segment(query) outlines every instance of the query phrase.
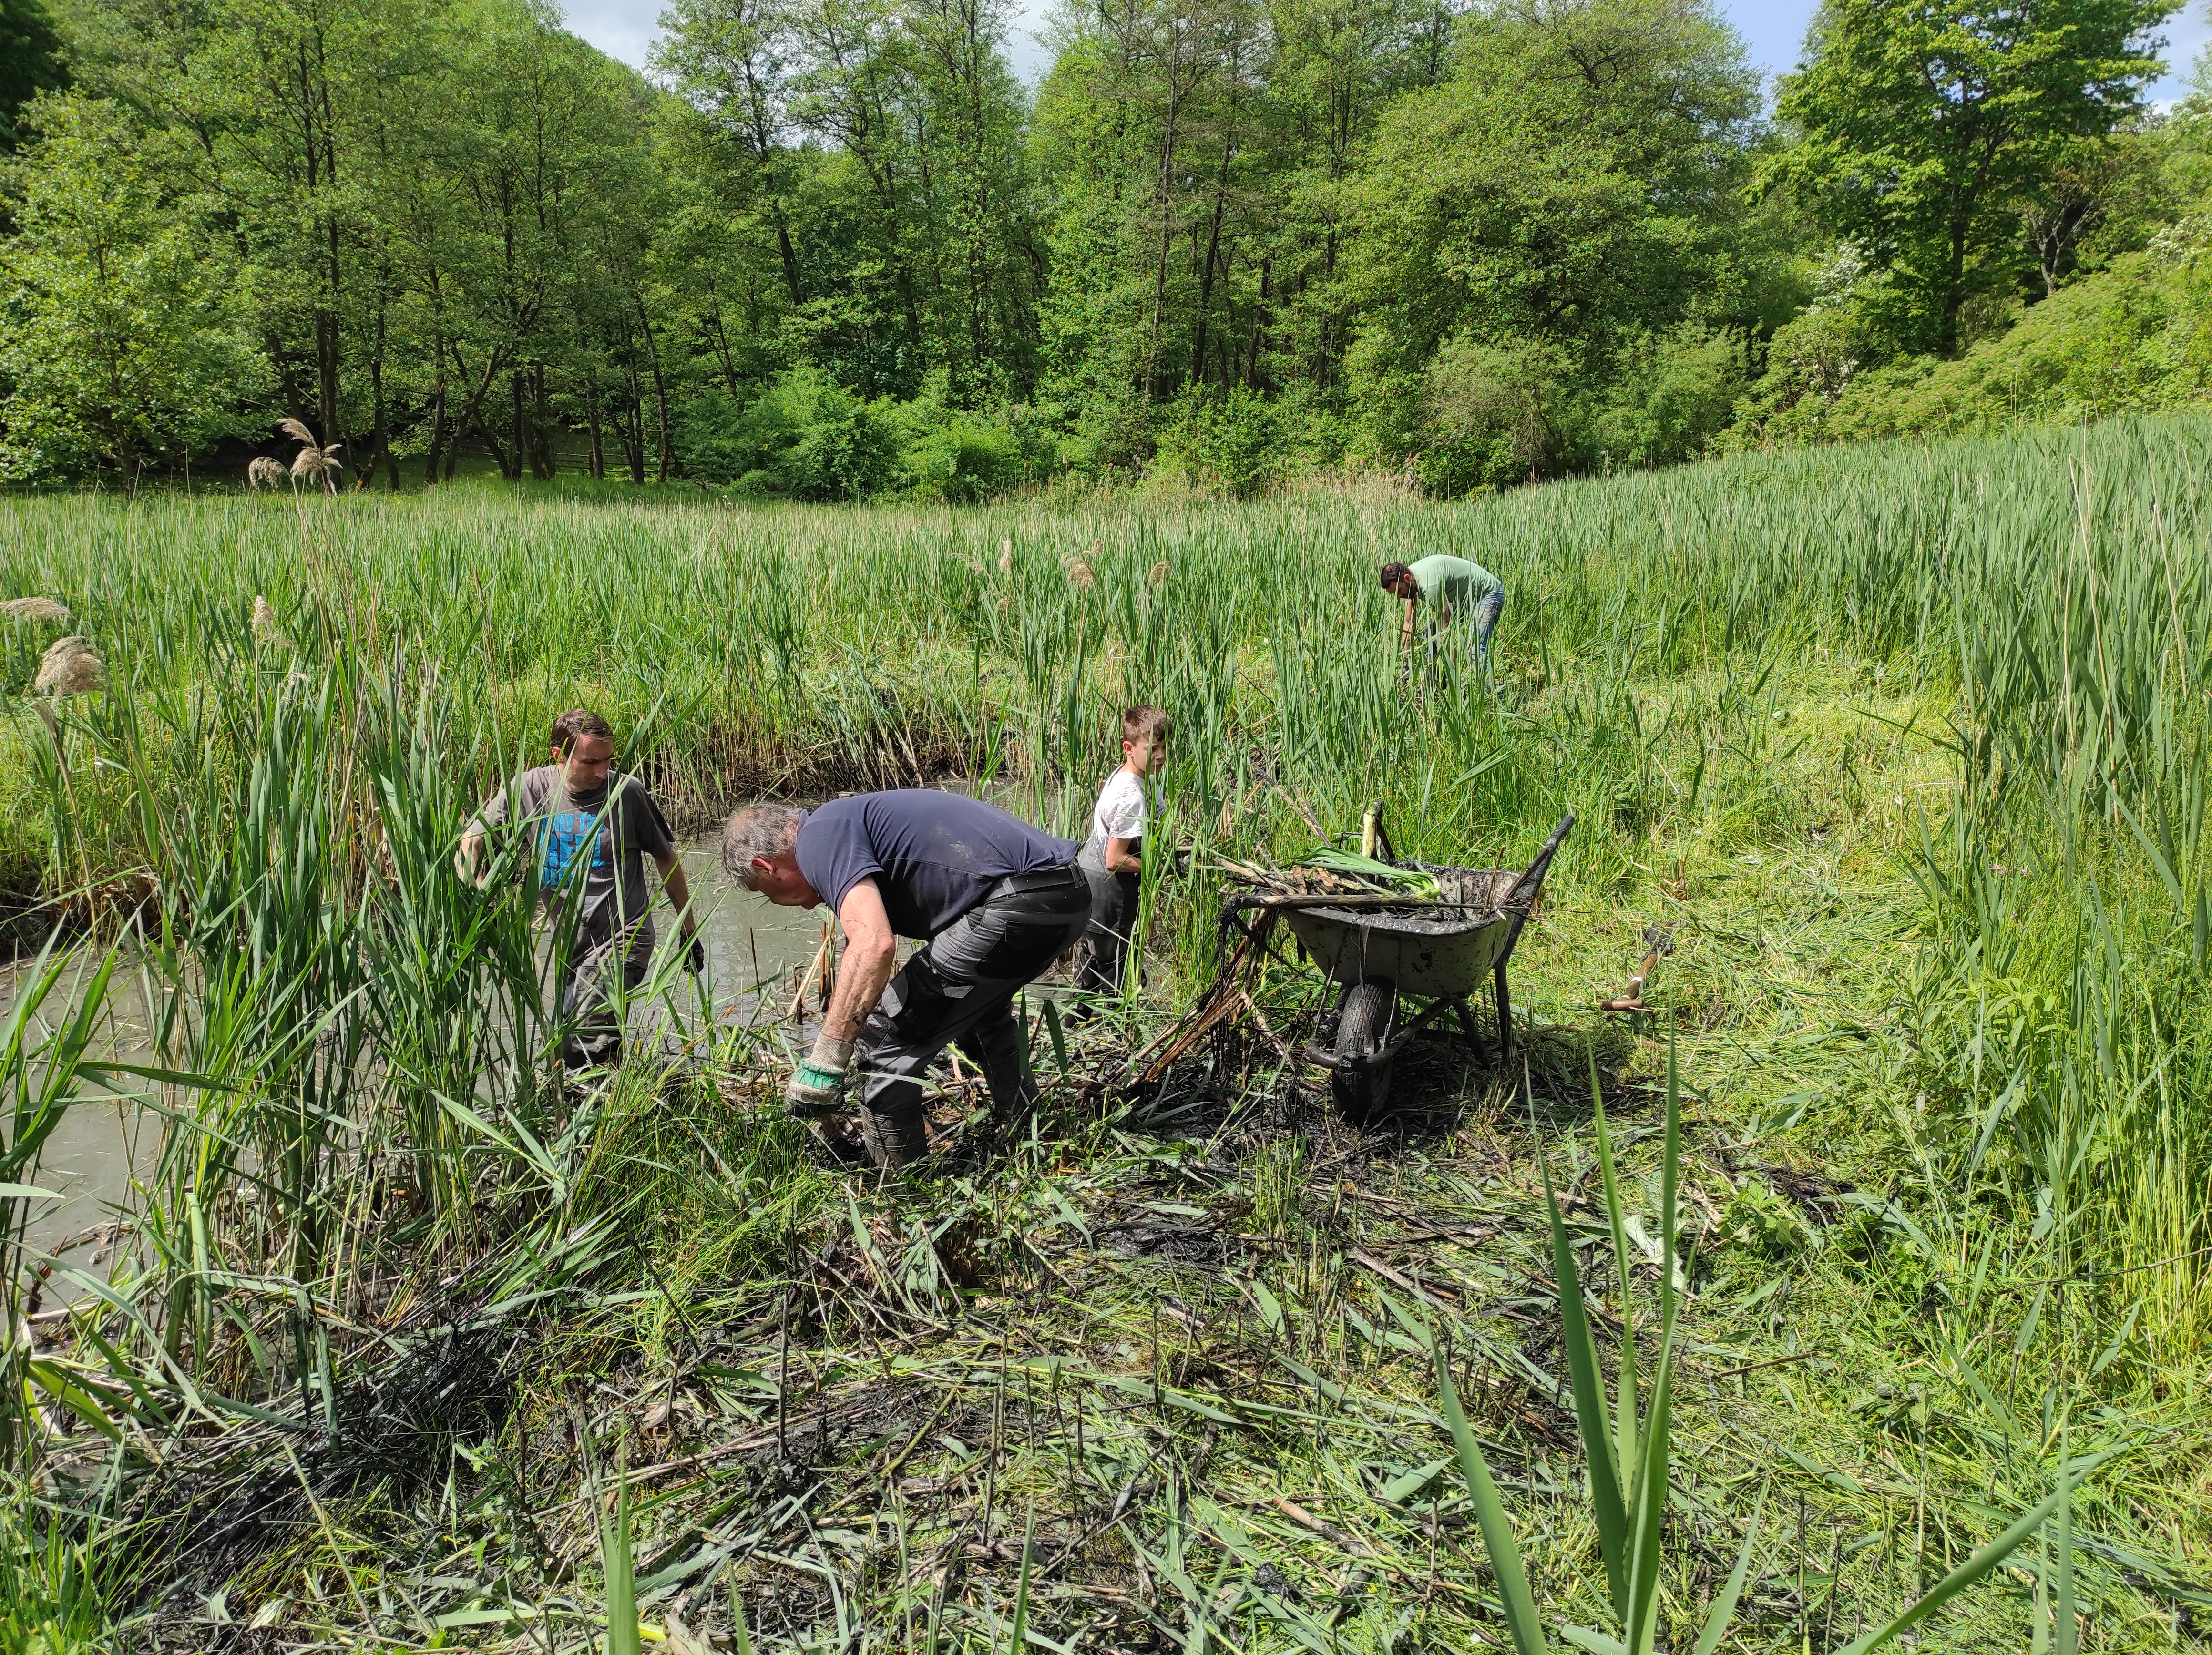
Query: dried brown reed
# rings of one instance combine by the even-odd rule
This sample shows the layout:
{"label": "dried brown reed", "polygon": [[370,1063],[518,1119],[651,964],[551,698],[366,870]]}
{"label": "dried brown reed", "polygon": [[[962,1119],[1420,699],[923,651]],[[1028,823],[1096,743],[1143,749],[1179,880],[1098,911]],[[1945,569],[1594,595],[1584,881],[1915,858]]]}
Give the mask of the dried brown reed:
{"label": "dried brown reed", "polygon": [[289,476],[294,481],[319,480],[329,494],[337,494],[337,478],[343,464],[337,458],[344,445],[337,443],[320,446],[311,431],[300,421],[287,416],[278,422],[280,429],[303,446],[291,464]]}
{"label": "dried brown reed", "polygon": [[71,610],[56,599],[41,596],[31,596],[0,601],[0,615],[17,621],[68,622],[72,617]]}
{"label": "dried brown reed", "polygon": [[84,638],[72,634],[57,640],[45,652],[33,687],[37,693],[58,696],[87,694],[100,688],[104,676],[104,663]]}

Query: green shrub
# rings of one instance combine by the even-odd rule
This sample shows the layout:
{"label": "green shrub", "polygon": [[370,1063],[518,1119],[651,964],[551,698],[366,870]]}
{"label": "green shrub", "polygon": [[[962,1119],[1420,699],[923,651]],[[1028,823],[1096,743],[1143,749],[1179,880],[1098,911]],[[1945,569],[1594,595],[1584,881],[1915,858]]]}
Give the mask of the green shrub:
{"label": "green shrub", "polygon": [[1557,475],[1572,462],[1577,386],[1566,351],[1533,337],[1502,344],[1463,336],[1445,344],[1427,369],[1424,397],[1429,441],[1417,460],[1419,474],[1431,491],[1451,497]]}
{"label": "green shrub", "polygon": [[2125,412],[2163,411],[2202,399],[2212,387],[2212,287],[2208,227],[2185,219],[2165,232],[2148,252],[2125,253],[2028,309],[2011,329],[1976,343],[1955,360],[1911,356],[1869,368],[1869,343],[1849,307],[1815,308],[1776,332],[1766,373],[1743,406],[1742,418],[1719,446],[1854,440],[1909,434],[1969,434],[2042,424],[2069,424]]}
{"label": "green shrub", "polygon": [[865,402],[817,369],[799,367],[787,373],[744,408],[720,391],[705,393],[684,406],[678,422],[676,445],[687,476],[749,493],[816,501],[860,500],[884,491],[896,478],[899,442],[893,418],[879,403]]}
{"label": "green shrub", "polygon": [[904,437],[898,472],[902,487],[916,498],[950,503],[975,503],[1050,475],[1055,464],[1055,444],[1025,406],[1016,405],[989,414],[950,408],[927,390],[924,396],[898,410]]}
{"label": "green shrub", "polygon": [[1200,387],[1189,391],[1165,412],[1158,439],[1158,467],[1202,488],[1218,490],[1242,500],[1265,490],[1280,474],[1284,458],[1282,427],[1276,407],[1243,385],[1226,388]]}
{"label": "green shrub", "polygon": [[1717,1250],[1744,1252],[1763,1259],[1779,1260],[1796,1256],[1808,1246],[1811,1238],[1807,1224],[1792,1203],[1757,1178],[1747,1178],[1723,1211],[1714,1245]]}
{"label": "green shrub", "polygon": [[1746,382],[1743,344],[1738,334],[1686,324],[1662,334],[1644,334],[1618,353],[1615,380],[1596,421],[1595,443],[1605,458],[1615,466],[1675,464],[1700,456],[1728,423]]}

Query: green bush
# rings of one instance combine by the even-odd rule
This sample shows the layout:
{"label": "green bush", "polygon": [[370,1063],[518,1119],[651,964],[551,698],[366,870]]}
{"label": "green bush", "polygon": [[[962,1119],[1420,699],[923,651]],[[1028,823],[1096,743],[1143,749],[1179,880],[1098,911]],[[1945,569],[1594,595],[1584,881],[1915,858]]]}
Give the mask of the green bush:
{"label": "green bush", "polygon": [[676,445],[687,476],[743,492],[814,501],[862,500],[890,486],[898,470],[899,446],[894,419],[881,403],[865,402],[817,369],[799,367],[786,373],[750,404],[743,407],[720,391],[703,393],[684,407],[677,423]]}
{"label": "green bush", "polygon": [[2161,234],[2148,252],[2125,253],[2028,309],[2009,330],[1978,343],[1955,360],[1912,356],[1863,370],[1854,355],[1864,349],[1848,309],[1814,309],[1778,331],[1769,350],[1769,367],[1721,447],[1851,440],[1911,434],[1968,434],[2041,424],[2069,424],[2119,413],[2164,411],[2203,399],[2212,387],[2212,234],[2197,221],[2185,219]]}
{"label": "green bush", "polygon": [[1421,480],[1432,492],[1452,497],[1558,475],[1573,464],[1578,388],[1566,351],[1535,337],[1504,343],[1463,336],[1446,343],[1428,367],[1424,391],[1429,440],[1417,464]]}
{"label": "green bush", "polygon": [[898,470],[902,486],[915,498],[950,503],[975,503],[1051,474],[1056,456],[1054,442],[1026,407],[1016,405],[990,415],[949,407],[928,391],[898,411],[904,438]]}
{"label": "green bush", "polygon": [[1743,344],[1740,335],[1686,324],[1663,333],[1644,335],[1617,354],[1616,379],[1596,421],[1595,442],[1604,458],[1614,466],[1675,464],[1698,457],[1728,424],[1746,381]]}
{"label": "green bush", "polygon": [[1245,499],[1262,491],[1278,478],[1284,461],[1282,426],[1276,407],[1245,386],[1193,388],[1165,411],[1158,438],[1156,466],[1198,486]]}

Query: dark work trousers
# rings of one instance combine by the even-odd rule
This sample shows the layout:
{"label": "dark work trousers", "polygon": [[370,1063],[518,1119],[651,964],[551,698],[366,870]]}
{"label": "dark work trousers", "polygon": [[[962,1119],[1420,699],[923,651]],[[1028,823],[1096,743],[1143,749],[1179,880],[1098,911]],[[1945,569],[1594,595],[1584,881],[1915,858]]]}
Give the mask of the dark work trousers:
{"label": "dark work trousers", "polygon": [[[1126,964],[1138,916],[1139,876],[1085,869],[1092,904],[1082,962],[1074,985],[1079,991],[1117,996],[1122,991]],[[1141,841],[1132,842],[1132,854],[1140,854]]]}
{"label": "dark work trousers", "polygon": [[920,1158],[927,1149],[921,1078],[949,1044],[956,1046],[983,1071],[997,1115],[1010,1119],[1035,1100],[1036,1092],[1012,1004],[1016,994],[1081,936],[1091,918],[1091,890],[1080,870],[1072,864],[1063,869],[1003,879],[982,904],[965,914],[910,958],[886,988],[855,1043],[864,1141],[871,1159],[879,1165],[902,1165]]}
{"label": "dark work trousers", "polygon": [[558,1003],[560,1018],[572,1026],[561,1048],[561,1060],[568,1068],[611,1066],[619,1062],[623,1034],[623,1008],[647,979],[646,961],[630,957],[625,949],[619,956],[622,1006],[617,1006],[615,984],[617,955],[613,947],[602,947],[569,967],[562,979]]}

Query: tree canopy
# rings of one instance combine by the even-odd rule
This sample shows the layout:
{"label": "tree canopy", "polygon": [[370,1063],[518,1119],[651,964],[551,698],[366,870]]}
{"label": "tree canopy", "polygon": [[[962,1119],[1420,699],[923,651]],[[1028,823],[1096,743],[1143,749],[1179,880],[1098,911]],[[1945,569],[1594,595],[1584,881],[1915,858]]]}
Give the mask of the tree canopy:
{"label": "tree canopy", "polygon": [[1771,112],[1740,40],[1708,0],[1086,0],[1060,11],[1048,69],[1030,88],[1011,68],[1007,0],[673,0],[642,72],[596,52],[537,0],[114,0],[48,20],[32,0],[0,0],[0,122],[21,104],[0,227],[0,474],[17,479],[214,468],[238,471],[287,416],[338,445],[351,483],[429,487],[486,461],[510,478],[562,470],[840,499],[892,489],[957,500],[1063,473],[1172,476],[1243,492],[1299,471],[1386,469],[1448,494],[1605,466],[1657,464],[1800,427],[1871,368],[1959,358],[2156,235],[2204,191],[2175,122],[2147,112],[2160,0],[1828,0]]}

